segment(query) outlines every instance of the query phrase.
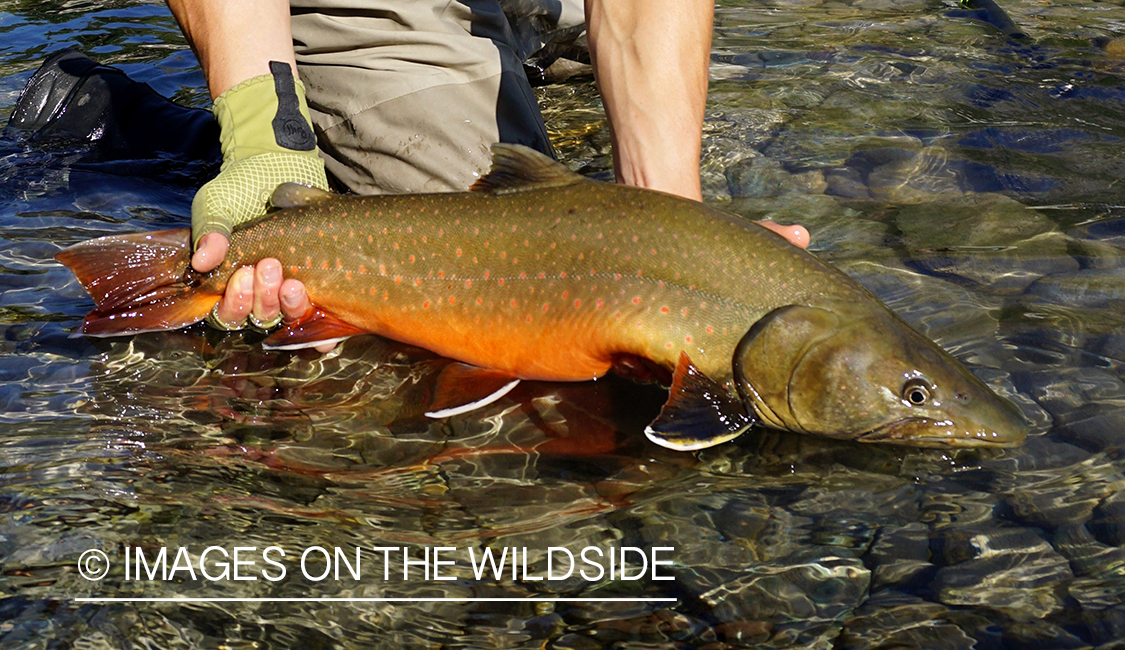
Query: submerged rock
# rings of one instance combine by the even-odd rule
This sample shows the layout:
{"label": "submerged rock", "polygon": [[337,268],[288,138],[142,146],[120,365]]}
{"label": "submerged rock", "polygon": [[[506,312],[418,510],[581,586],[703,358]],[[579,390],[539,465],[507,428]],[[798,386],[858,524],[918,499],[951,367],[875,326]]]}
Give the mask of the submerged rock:
{"label": "submerged rock", "polygon": [[770,620],[801,621],[800,627],[841,620],[861,603],[870,583],[870,571],[856,558],[841,556],[831,547],[809,547],[794,555],[777,561],[747,567],[737,578],[699,594],[699,599],[710,607],[721,620]]}
{"label": "submerged rock", "polygon": [[907,585],[935,569],[931,561],[930,544],[931,533],[927,527],[920,523],[912,523],[902,527],[889,527],[881,530],[872,547],[865,558],[867,566],[872,569],[872,590],[887,586]]}
{"label": "submerged rock", "polygon": [[1068,562],[1032,529],[959,529],[950,532],[949,544],[954,547],[971,548],[976,552],[974,558],[939,569],[933,584],[937,601],[949,605],[974,606],[997,610],[1017,620],[1039,619],[1061,611],[1066,586],[1073,578]]}
{"label": "submerged rock", "polygon": [[950,248],[965,246],[982,247],[1004,247],[1013,245],[1054,230],[1054,223],[1034,210],[1017,201],[1000,194],[969,194],[961,196],[942,196],[926,203],[899,207],[894,213],[893,221],[902,233],[904,244],[913,251],[927,249]]}
{"label": "submerged rock", "polygon": [[841,650],[857,650],[899,648],[924,648],[928,650],[958,650],[976,647],[976,641],[948,619],[949,609],[939,604],[892,592],[884,592],[869,599],[845,625],[843,632],[835,647]]}

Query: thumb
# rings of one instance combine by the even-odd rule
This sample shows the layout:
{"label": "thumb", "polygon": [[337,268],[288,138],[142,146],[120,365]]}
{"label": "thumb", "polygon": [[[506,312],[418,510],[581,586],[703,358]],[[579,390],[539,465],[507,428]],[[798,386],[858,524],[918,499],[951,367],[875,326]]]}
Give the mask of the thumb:
{"label": "thumb", "polygon": [[219,266],[225,257],[229,248],[229,240],[221,234],[216,232],[211,232],[201,237],[191,260],[192,268],[198,272],[205,273],[210,271]]}

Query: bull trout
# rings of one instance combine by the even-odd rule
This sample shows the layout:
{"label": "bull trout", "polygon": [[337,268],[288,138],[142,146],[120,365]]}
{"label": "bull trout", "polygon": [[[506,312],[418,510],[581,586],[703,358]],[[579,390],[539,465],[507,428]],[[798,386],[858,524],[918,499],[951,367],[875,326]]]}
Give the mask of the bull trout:
{"label": "bull trout", "polygon": [[1015,407],[992,392],[955,359],[904,322],[855,281],[763,227],[705,205],[668,194],[585,179],[548,158],[521,146],[495,145],[493,170],[465,193],[363,197],[334,196],[292,184],[279,187],[271,201],[278,210],[235,231],[224,265],[205,275],[191,270],[188,229],[99,238],[63,250],[55,257],[73,271],[97,304],[81,326],[84,335],[107,336],[179,328],[202,320],[220,298],[233,270],[271,256],[280,259],[287,276],[303,281],[316,310],[267,338],[266,346],[295,349],[369,332],[427,349],[456,361],[453,380],[441,381],[431,417],[447,417],[480,407],[502,396],[520,380],[579,381],[597,379],[616,367],[670,376],[670,398],[645,433],[653,442],[676,450],[700,449],[733,439],[754,423],[785,430],[861,441],[933,446],[1009,446],[1022,443],[1028,428]]}

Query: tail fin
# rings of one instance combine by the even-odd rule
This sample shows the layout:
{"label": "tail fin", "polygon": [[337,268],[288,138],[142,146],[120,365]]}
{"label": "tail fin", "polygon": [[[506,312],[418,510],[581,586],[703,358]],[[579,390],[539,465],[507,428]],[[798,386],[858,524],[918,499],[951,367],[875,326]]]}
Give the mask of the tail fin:
{"label": "tail fin", "polygon": [[199,286],[203,276],[190,269],[191,250],[189,229],[176,229],[156,232],[104,237],[83,242],[59,252],[54,257],[70,269],[95,301],[96,309],[87,316],[79,332],[92,336],[110,336],[176,329],[202,320],[220,297],[218,292],[202,290]]}

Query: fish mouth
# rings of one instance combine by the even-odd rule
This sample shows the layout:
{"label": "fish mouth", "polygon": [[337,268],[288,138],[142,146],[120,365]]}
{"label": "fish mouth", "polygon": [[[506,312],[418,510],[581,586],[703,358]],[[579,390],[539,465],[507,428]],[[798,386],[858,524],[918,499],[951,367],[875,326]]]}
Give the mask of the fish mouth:
{"label": "fish mouth", "polygon": [[987,447],[996,448],[1014,447],[1023,443],[1027,434],[1027,426],[1024,422],[1014,423],[1002,430],[998,427],[989,427],[978,424],[972,426],[956,425],[952,421],[918,417],[911,417],[885,424],[856,436],[857,441],[871,443],[876,442],[920,447],[947,448]]}

